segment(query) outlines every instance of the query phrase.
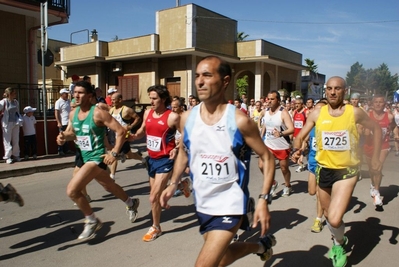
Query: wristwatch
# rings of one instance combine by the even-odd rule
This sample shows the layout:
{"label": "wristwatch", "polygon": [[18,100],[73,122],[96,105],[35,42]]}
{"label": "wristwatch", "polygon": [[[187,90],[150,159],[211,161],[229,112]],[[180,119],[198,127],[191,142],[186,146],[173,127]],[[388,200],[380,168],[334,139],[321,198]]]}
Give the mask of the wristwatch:
{"label": "wristwatch", "polygon": [[115,152],[111,151],[111,155],[116,158],[117,156],[118,158],[119,154]]}
{"label": "wristwatch", "polygon": [[270,204],[272,203],[272,196],[269,194],[260,194],[259,197],[259,199],[263,199],[266,200],[267,203]]}

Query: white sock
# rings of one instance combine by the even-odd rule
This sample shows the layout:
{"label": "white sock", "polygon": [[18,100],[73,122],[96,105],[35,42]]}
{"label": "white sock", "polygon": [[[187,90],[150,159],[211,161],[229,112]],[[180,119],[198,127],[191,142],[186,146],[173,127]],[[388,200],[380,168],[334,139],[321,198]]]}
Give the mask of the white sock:
{"label": "white sock", "polygon": [[90,222],[91,223],[93,223],[97,221],[96,217],[94,213],[90,214],[92,215],[85,216],[86,220]]}
{"label": "white sock", "polygon": [[129,196],[128,198],[125,202],[125,203],[128,207],[132,207],[133,206],[133,202],[131,198]]}
{"label": "white sock", "polygon": [[110,177],[111,179],[115,179],[115,175],[114,174],[110,174]]}
{"label": "white sock", "polygon": [[316,217],[316,220],[321,221],[322,221],[322,218],[320,217]]}
{"label": "white sock", "polygon": [[343,221],[342,221],[341,225],[337,228],[332,227],[327,220],[326,223],[333,237],[334,243],[336,245],[341,245],[341,243],[339,241],[343,242],[342,241],[344,237],[345,225]]}

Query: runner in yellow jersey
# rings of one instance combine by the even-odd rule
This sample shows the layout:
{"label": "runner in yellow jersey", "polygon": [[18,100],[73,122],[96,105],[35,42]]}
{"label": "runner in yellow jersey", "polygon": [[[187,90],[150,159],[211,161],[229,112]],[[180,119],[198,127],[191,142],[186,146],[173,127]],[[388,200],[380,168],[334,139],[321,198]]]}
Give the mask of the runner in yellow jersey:
{"label": "runner in yellow jersey", "polygon": [[363,110],[349,105],[345,105],[343,101],[347,90],[346,82],[342,77],[334,76],[327,81],[326,88],[326,96],[328,101],[328,105],[312,112],[307,119],[307,121],[295,140],[292,160],[297,161],[301,154],[300,148],[304,139],[315,125],[316,127],[316,139],[317,149],[316,160],[318,164],[316,171],[316,176],[319,187],[318,189],[321,206],[325,212],[326,223],[333,237],[333,246],[328,255],[332,260],[334,267],[342,267],[346,265],[347,261],[346,253],[344,247],[347,243],[348,239],[344,235],[345,225],[343,221],[343,216],[346,211],[357,181],[359,160],[358,151],[358,141],[359,137],[356,127],[356,122],[373,131],[373,144],[375,148],[371,160],[372,172],[379,172],[381,169],[381,164],[379,160],[379,155],[381,148],[381,129],[378,124],[372,121]]}

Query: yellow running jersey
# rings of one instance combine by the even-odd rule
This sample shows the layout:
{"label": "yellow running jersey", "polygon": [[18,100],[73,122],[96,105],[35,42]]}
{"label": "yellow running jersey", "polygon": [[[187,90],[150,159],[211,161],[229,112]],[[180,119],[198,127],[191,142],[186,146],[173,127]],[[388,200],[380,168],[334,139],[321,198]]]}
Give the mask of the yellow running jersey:
{"label": "yellow running jersey", "polygon": [[334,169],[342,169],[355,166],[359,164],[358,148],[359,146],[359,137],[355,121],[353,105],[345,105],[345,111],[341,116],[337,117],[331,116],[328,111],[328,106],[323,106],[320,111],[320,114],[316,122],[316,139],[317,149],[316,160],[322,167]]}

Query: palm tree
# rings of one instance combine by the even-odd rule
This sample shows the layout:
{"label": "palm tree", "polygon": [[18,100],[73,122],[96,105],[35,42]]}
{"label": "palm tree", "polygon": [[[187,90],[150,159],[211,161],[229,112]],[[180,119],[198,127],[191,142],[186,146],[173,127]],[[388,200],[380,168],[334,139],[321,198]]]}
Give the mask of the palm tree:
{"label": "palm tree", "polygon": [[318,66],[319,65],[315,64],[314,60],[312,60],[308,58],[307,59],[306,57],[305,62],[307,66],[307,70],[310,72],[310,76],[312,76],[312,72],[316,74],[316,80],[318,80]]}
{"label": "palm tree", "polygon": [[307,69],[308,71],[317,73],[318,67],[319,66],[315,64],[314,60],[312,60],[308,58],[307,59],[306,57],[305,62],[307,66]]}
{"label": "palm tree", "polygon": [[237,35],[237,41],[244,41],[244,38],[245,40],[248,36],[249,38],[249,35],[244,33],[245,32],[238,32]]}

